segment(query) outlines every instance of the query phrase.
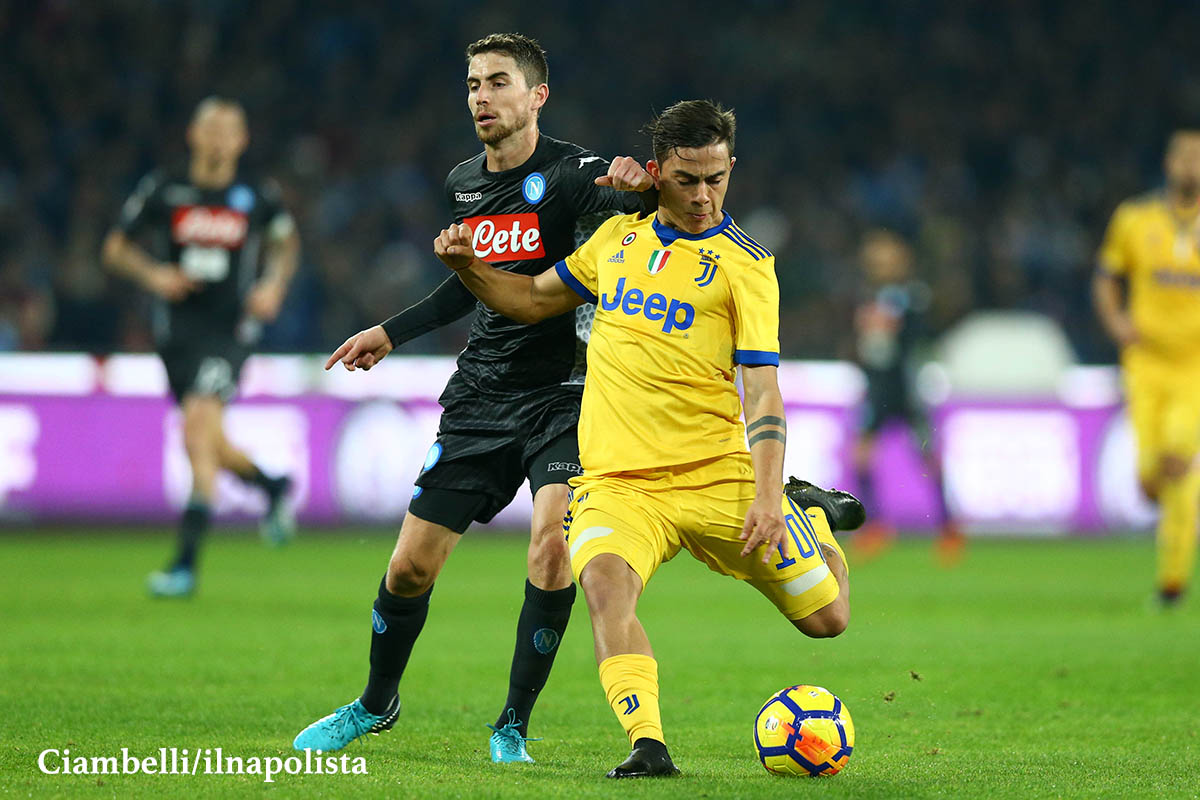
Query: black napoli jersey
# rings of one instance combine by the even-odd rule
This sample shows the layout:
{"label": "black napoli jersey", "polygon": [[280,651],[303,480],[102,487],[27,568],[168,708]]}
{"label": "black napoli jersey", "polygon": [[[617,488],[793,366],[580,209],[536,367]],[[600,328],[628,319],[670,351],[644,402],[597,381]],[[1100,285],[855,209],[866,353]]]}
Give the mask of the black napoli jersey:
{"label": "black napoli jersey", "polygon": [[[499,172],[487,171],[484,152],[454,167],[444,184],[455,221],[471,225],[475,255],[501,269],[529,275],[538,275],[575,250],[578,234],[589,235],[600,220],[615,213],[629,213],[642,210],[641,195],[594,185],[595,178],[607,174],[608,161],[579,146],[541,135],[533,155],[519,167]],[[583,383],[585,347],[594,309],[590,306],[531,325],[519,324],[479,304],[466,347],[458,358],[458,378],[475,388],[493,393],[517,393],[548,386]]]}
{"label": "black napoli jersey", "polygon": [[915,281],[890,283],[875,287],[859,306],[855,315],[858,361],[866,373],[873,391],[895,394],[906,394],[913,352],[923,335],[925,314],[930,304],[930,290],[925,284]]}
{"label": "black napoli jersey", "polygon": [[293,229],[292,219],[281,203],[278,187],[270,182],[255,184],[238,177],[227,187],[218,190],[198,187],[182,172],[154,172],[144,178],[122,208],[118,226],[129,237],[143,239],[154,258],[176,265],[197,283],[198,288],[178,303],[159,302],[156,308],[155,333],[160,345],[215,337],[227,340],[234,338],[243,317],[243,298],[259,275],[264,232],[283,237]]}

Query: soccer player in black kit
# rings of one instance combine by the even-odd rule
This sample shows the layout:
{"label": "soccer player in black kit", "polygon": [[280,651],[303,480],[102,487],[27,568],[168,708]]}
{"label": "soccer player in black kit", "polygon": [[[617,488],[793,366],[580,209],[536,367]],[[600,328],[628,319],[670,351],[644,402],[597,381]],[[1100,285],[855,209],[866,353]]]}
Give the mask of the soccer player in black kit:
{"label": "soccer player in black kit", "polygon": [[238,162],[249,141],[244,109],[234,101],[213,97],[199,103],[186,133],[191,157],[185,169],[152,173],[141,181],[103,245],[103,261],[114,272],[133,280],[158,297],[154,321],[157,346],[166,370],[171,391],[182,412],[184,440],[192,472],[192,492],[180,524],[178,553],[166,570],[150,574],[148,588],[156,596],[186,596],[194,591],[198,545],[209,524],[217,472],[224,468],[267,493],[268,505],[261,532],[272,544],[284,542],[294,532],[287,497],[292,481],[286,476],[269,477],[225,437],[222,424],[223,407],[236,391],[239,373],[262,324],[276,318],[299,260],[299,242],[292,217],[281,205],[278,189],[271,183],[254,183],[238,172]]}
{"label": "soccer player in black kit", "polygon": [[[936,484],[940,531],[935,548],[940,562],[949,567],[960,559],[965,541],[962,530],[948,509],[937,454],[930,449],[930,431],[923,407],[910,389],[910,373],[931,300],[931,289],[914,277],[912,248],[901,236],[884,228],[868,231],[861,245],[859,258],[865,280],[864,295],[854,314],[855,348],[857,360],[868,381],[864,413],[854,452],[859,491],[869,508],[877,501],[874,489],[873,462],[878,432],[890,421],[904,424],[920,447],[926,473]],[[856,545],[861,556],[872,557],[888,547],[897,534],[893,525],[879,520],[871,522],[858,534]]]}
{"label": "soccer player in black kit", "polygon": [[[448,556],[472,521],[486,522],[509,503],[527,477],[534,503],[525,598],[519,618],[507,700],[493,728],[489,751],[496,763],[532,762],[525,745],[529,715],[547,679],[576,598],[561,525],[567,508],[567,480],[580,473],[576,432],[582,391],[585,343],[592,319],[586,312],[565,314],[534,325],[518,324],[481,306],[453,275],[423,301],[383,323],[352,336],[327,360],[327,370],[340,361],[348,370],[369,369],[399,344],[477,310],[467,344],[439,401],[444,409],[437,438],[428,454],[374,606],[369,679],[362,696],[305,728],[294,740],[294,748],[336,751],[360,736],[391,728],[399,713],[398,684],[426,617],[433,584]],[[492,34],[468,47],[468,105],[485,152],[453,168],[445,184],[454,219],[472,225],[477,256],[504,269],[535,276],[574,250],[577,236],[602,217],[654,208],[653,179],[630,157],[607,162],[589,150],[539,134],[538,115],[548,96],[546,56],[537,42],[518,34]]]}

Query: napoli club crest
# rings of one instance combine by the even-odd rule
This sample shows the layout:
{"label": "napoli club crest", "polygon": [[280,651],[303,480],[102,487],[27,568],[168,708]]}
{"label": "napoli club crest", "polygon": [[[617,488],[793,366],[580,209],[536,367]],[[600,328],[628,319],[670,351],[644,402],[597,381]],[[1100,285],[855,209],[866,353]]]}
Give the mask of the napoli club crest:
{"label": "napoli club crest", "polygon": [[525,178],[522,187],[523,196],[528,203],[532,204],[536,204],[544,197],[547,185],[545,177],[540,172],[534,172]]}

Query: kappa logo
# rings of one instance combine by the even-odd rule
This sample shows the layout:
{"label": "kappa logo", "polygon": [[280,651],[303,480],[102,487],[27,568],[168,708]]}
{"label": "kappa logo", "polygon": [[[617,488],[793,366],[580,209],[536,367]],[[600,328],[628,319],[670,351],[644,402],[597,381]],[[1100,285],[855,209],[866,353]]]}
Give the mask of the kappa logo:
{"label": "kappa logo", "polygon": [[619,310],[628,316],[640,315],[653,322],[662,321],[661,331],[668,334],[674,330],[686,331],[693,323],[695,316],[695,309],[691,304],[673,299],[668,300],[663,294],[655,292],[647,296],[641,289],[631,288],[626,292],[626,277],[620,277],[612,293],[604,293],[600,299],[600,308],[607,311]]}
{"label": "kappa logo", "polygon": [[710,284],[715,276],[717,268],[717,262],[722,257],[711,250],[700,249],[700,265],[702,269],[701,274],[694,279],[695,283],[701,288]]}
{"label": "kappa logo", "polygon": [[616,253],[607,259],[607,263],[624,263],[624,249]]}
{"label": "kappa logo", "polygon": [[456,202],[470,203],[482,200],[482,192],[455,192],[455,199]]}

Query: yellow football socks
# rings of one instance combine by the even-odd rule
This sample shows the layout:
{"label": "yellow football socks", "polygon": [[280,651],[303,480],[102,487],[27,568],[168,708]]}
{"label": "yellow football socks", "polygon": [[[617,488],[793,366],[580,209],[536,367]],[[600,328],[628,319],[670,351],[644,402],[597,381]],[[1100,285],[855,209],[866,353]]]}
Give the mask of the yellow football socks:
{"label": "yellow football socks", "polygon": [[632,746],[639,738],[649,738],[665,743],[660,716],[657,662],[651,657],[638,654],[621,654],[605,659],[599,666],[599,675],[610,705],[627,734]]}
{"label": "yellow football socks", "polygon": [[1157,534],[1158,564],[1158,579],[1160,589],[1180,591],[1186,587],[1192,572],[1197,548],[1197,529],[1200,513],[1200,470],[1192,469],[1182,479],[1165,483],[1160,490],[1159,501],[1161,514]]}

